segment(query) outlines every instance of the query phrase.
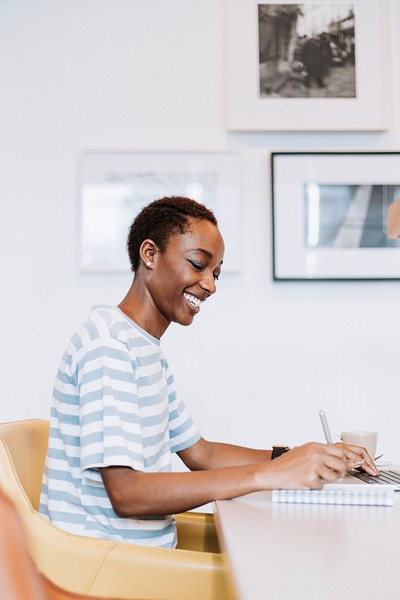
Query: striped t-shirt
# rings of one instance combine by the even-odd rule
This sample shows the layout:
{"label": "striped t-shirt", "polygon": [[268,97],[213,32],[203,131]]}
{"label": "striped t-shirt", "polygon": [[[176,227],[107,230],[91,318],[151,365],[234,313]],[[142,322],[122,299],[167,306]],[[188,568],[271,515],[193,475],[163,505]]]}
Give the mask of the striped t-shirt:
{"label": "striped t-shirt", "polygon": [[99,467],[126,466],[144,472],[171,472],[171,454],[193,445],[200,437],[182,401],[178,400],[171,372],[160,348],[160,341],[143,330],[116,307],[99,306],[93,308],[86,323],[72,338],[61,361],[53,394],[50,422],[50,435],[41,493],[40,512],[57,526],[72,533],[152,546],[171,547],[176,546],[176,529],[174,516],[131,518],[120,518],[114,512],[100,475]]}

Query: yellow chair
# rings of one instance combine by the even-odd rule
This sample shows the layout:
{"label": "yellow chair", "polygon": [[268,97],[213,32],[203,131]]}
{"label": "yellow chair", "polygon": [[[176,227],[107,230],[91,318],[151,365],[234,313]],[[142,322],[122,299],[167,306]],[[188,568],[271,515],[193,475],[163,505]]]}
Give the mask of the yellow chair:
{"label": "yellow chair", "polygon": [[0,424],[0,487],[13,501],[25,526],[29,552],[39,571],[54,584],[72,592],[88,596],[117,597],[123,600],[133,600],[139,598],[146,600],[229,600],[231,596],[223,556],[209,550],[218,550],[212,516],[199,513],[186,513],[177,516],[178,535],[182,538],[178,549],[152,548],[70,534],[52,525],[37,512],[40,495],[41,481],[48,441],[49,421],[37,419]]}
{"label": "yellow chair", "polygon": [[[89,597],[70,592],[55,585],[38,572],[27,550],[25,536],[20,517],[12,501],[0,490],[0,598],[4,600],[83,600]],[[97,598],[91,596],[91,600],[101,600]],[[114,598],[109,600],[118,600]]]}

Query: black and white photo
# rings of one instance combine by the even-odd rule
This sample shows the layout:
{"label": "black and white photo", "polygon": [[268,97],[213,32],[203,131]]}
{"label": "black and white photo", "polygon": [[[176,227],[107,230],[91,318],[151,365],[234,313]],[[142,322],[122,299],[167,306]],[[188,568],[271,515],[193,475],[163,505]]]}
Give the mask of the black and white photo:
{"label": "black and white photo", "polygon": [[356,58],[355,35],[355,15],[353,3],[321,2],[308,4],[258,4],[260,97],[311,98],[356,98]]}

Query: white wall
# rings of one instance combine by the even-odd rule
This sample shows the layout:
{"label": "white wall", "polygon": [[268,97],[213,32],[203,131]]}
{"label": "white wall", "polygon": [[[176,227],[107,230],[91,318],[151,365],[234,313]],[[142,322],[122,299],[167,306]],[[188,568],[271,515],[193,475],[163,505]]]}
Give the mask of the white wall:
{"label": "white wall", "polygon": [[77,271],[77,165],[79,154],[85,149],[240,149],[243,153],[243,273],[223,276],[216,294],[190,328],[171,327],[163,341],[181,392],[205,437],[257,446],[269,446],[275,442],[299,443],[308,439],[323,440],[317,409],[326,409],[333,432],[355,428],[377,429],[380,433],[379,450],[389,458],[400,458],[399,428],[400,282],[273,283],[271,273],[271,237],[268,156],[272,150],[398,150],[400,138],[399,111],[399,40],[400,2],[383,0],[387,19],[390,129],[381,133],[228,133],[224,128],[223,0],[75,0],[29,1],[0,1],[0,363],[1,385],[0,420],[48,416],[50,398],[58,361],[71,334],[95,303],[118,303],[130,282],[130,276],[83,275]]}

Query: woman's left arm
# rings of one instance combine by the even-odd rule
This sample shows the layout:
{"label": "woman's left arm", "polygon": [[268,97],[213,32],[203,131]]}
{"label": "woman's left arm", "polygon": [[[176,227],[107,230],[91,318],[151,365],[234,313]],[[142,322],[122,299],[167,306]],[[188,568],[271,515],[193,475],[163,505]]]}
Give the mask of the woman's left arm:
{"label": "woman's left arm", "polygon": [[[177,453],[188,468],[193,471],[251,464],[271,460],[272,450],[262,450],[222,443],[215,442],[211,442],[201,437],[200,440],[190,447]],[[365,448],[358,446],[344,444],[339,441],[336,445],[340,446],[345,452],[347,459],[348,469],[360,467],[371,475],[375,476],[379,475],[379,471]]]}
{"label": "woman's left arm", "polygon": [[201,437],[200,440],[190,447],[178,452],[179,456],[188,468],[193,471],[200,470],[205,470],[225,467],[247,465],[271,460],[271,450],[261,450],[228,444],[215,442],[211,442]]}

